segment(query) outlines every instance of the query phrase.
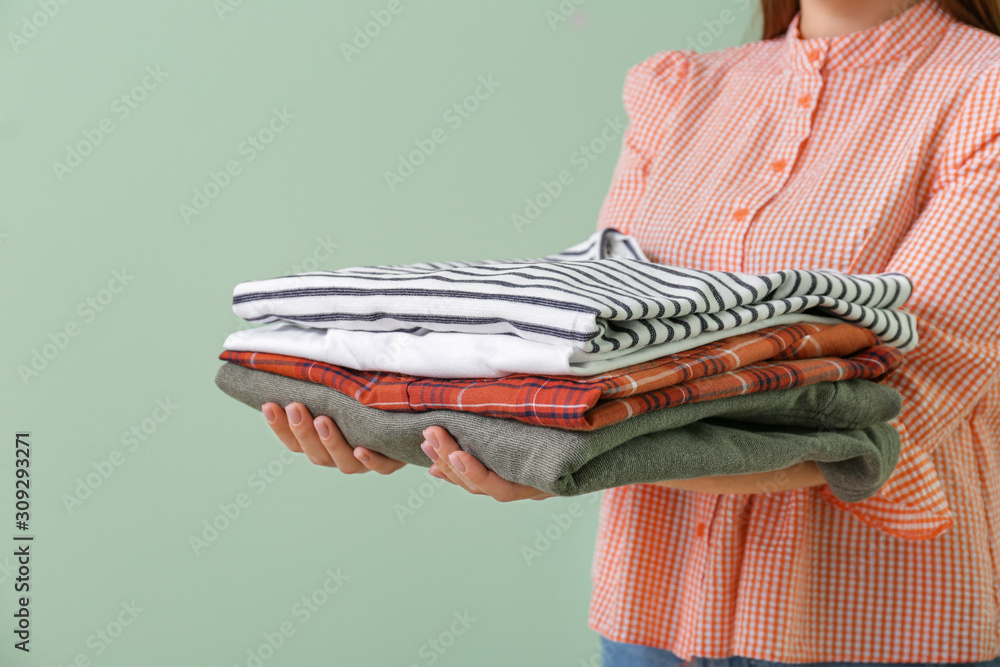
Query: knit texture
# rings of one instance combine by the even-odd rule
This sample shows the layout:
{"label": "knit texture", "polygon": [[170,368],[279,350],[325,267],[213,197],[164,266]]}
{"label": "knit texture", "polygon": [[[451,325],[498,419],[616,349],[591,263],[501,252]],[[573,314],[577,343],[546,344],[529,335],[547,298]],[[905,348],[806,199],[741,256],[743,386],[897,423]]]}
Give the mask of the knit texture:
{"label": "knit texture", "polygon": [[270,401],[283,406],[295,401],[304,404],[313,416],[329,415],[352,446],[364,446],[398,460],[424,466],[432,464],[420,448],[424,427],[442,425],[464,449],[502,477],[566,497],[634,483],[780,470],[805,460],[815,460],[837,497],[849,503],[871,496],[886,481],[899,456],[899,436],[886,422],[898,414],[901,406],[898,392],[882,384],[864,380],[848,380],[695,403],[649,412],[595,431],[575,432],[449,410],[416,413],[394,413],[367,407],[349,397],[321,385],[227,363],[218,370],[215,382],[224,392],[255,409]]}

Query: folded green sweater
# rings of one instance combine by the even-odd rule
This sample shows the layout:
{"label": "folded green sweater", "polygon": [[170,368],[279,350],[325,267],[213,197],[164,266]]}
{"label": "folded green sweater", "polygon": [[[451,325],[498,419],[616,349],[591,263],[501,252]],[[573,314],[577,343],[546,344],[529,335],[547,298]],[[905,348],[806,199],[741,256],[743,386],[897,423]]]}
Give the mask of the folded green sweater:
{"label": "folded green sweater", "polygon": [[830,382],[693,403],[648,412],[591,432],[571,431],[526,424],[518,421],[447,410],[416,413],[389,412],[366,406],[347,396],[318,384],[226,363],[217,372],[216,383],[225,393],[258,410],[265,403],[303,403],[314,417],[325,414],[333,419],[351,446],[363,446],[398,460],[427,467],[432,463],[420,448],[423,429],[434,424],[445,428],[463,448],[505,479],[526,484],[557,495],[570,496],[628,484],[778,470],[806,460],[815,461],[837,497],[849,503],[873,496],[888,478],[899,457],[900,437],[888,421],[900,413],[901,396],[893,387],[862,379]]}

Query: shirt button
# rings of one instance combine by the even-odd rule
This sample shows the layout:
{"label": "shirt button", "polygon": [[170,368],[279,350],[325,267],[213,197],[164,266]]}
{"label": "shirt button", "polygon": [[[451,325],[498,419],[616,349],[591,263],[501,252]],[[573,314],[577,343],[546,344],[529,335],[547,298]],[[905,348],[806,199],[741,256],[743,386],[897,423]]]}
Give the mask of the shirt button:
{"label": "shirt button", "polygon": [[695,528],[695,533],[698,538],[704,537],[706,530],[706,524],[702,522],[697,524]]}
{"label": "shirt button", "polygon": [[810,107],[812,103],[812,97],[807,94],[801,96],[798,101],[800,106],[804,108]]}
{"label": "shirt button", "polygon": [[748,209],[742,207],[737,209],[733,213],[734,218],[739,221],[744,221],[748,217],[749,213]]}
{"label": "shirt button", "polygon": [[821,53],[818,49],[814,49],[809,52],[807,57],[810,61],[814,63],[818,61],[821,57]]}
{"label": "shirt button", "polygon": [[771,163],[772,169],[776,172],[781,172],[787,167],[788,163],[786,159],[777,159]]}

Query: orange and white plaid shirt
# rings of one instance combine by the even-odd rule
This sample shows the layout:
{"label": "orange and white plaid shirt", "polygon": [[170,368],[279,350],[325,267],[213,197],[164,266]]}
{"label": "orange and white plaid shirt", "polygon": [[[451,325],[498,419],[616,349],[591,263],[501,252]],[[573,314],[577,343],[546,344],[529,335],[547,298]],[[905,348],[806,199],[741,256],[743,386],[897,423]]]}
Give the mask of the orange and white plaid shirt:
{"label": "orange and white plaid shirt", "polygon": [[705,269],[760,273],[789,268],[830,268],[849,273],[904,272],[916,288],[905,308],[918,317],[919,346],[886,381],[903,393],[904,410],[894,423],[902,435],[902,456],[892,477],[876,497],[856,503],[842,503],[826,485],[785,492],[718,496],[645,484],[608,489],[602,499],[589,627],[613,640],[667,649],[683,658],[738,656],[776,661],[967,662],[1000,656],[1000,38],[955,20],[932,0],[924,0],[874,28],[837,37],[802,39],[796,15],[785,35],[704,54],[686,50],[660,52],[629,70],[623,97],[630,122],[598,227],[613,226],[635,236],[652,261]]}

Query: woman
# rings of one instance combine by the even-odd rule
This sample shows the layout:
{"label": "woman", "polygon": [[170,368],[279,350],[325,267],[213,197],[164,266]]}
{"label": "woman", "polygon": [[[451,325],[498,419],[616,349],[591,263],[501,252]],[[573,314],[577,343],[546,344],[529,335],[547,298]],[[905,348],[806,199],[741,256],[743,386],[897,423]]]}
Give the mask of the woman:
{"label": "woman", "polygon": [[[764,0],[765,40],[709,53],[667,50],[633,67],[626,79],[623,98],[630,122],[598,227],[613,226],[636,237],[652,261],[706,269],[763,273],[786,268],[830,268],[849,273],[904,272],[916,286],[906,308],[917,316],[921,344],[886,381],[903,393],[904,411],[894,422],[902,441],[901,460],[888,483],[875,497],[852,504],[838,500],[811,463],[774,473],[624,486],[604,492],[594,565],[590,626],[603,636],[605,666],[674,664],[694,656],[788,663],[985,663],[1000,653],[1000,181],[1000,0]],[[404,465],[361,447],[352,450],[327,416],[312,421],[302,405],[264,406],[270,426],[290,449],[345,472],[392,472]],[[436,462],[430,472],[463,488],[504,501],[549,497],[538,490],[502,480],[457,446],[443,428],[427,429],[424,449]]]}

